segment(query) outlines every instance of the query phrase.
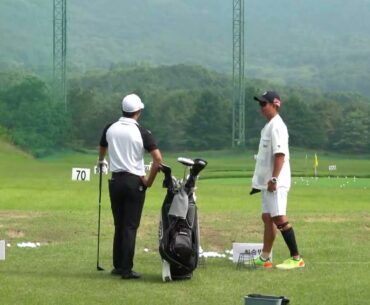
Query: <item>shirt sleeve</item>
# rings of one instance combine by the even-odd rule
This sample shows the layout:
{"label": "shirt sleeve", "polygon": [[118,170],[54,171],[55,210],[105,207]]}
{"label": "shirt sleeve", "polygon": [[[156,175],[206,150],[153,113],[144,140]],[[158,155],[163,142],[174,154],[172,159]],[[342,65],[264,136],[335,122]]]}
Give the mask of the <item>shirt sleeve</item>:
{"label": "shirt sleeve", "polygon": [[280,153],[287,155],[289,150],[288,145],[288,133],[286,127],[282,126],[277,127],[279,128],[274,128],[272,131],[271,135],[272,145],[272,150],[274,155]]}
{"label": "shirt sleeve", "polygon": [[108,147],[108,144],[106,136],[107,132],[107,131],[112,124],[108,124],[104,129],[101,137],[99,145],[102,147]]}
{"label": "shirt sleeve", "polygon": [[158,149],[158,147],[154,138],[151,132],[148,130],[140,126],[138,126],[143,140],[143,145],[146,151],[150,152],[156,149]]}

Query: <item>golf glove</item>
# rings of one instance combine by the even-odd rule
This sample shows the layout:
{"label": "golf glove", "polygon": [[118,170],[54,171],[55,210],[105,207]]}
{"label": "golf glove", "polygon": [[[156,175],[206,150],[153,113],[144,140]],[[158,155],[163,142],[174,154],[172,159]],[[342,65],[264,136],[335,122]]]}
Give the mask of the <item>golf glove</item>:
{"label": "golf glove", "polygon": [[96,173],[100,173],[100,168],[102,169],[102,173],[107,174],[108,172],[108,163],[105,159],[103,160],[98,160],[96,168]]}

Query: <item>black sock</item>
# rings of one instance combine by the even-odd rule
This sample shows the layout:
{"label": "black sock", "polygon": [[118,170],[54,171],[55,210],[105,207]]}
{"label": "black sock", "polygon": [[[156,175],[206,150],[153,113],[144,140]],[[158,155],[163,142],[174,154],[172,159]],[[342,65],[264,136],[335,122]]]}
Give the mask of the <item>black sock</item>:
{"label": "black sock", "polygon": [[297,245],[293,228],[291,226],[290,228],[284,231],[281,231],[281,232],[286,244],[288,247],[290,251],[290,255],[293,257],[294,256],[299,256],[298,248]]}

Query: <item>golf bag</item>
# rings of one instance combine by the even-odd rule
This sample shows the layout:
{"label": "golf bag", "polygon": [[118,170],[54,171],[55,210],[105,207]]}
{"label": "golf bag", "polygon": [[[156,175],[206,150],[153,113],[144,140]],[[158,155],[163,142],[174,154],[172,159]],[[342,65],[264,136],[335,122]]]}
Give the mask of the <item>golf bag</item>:
{"label": "golf bag", "polygon": [[178,180],[171,175],[171,168],[162,164],[160,168],[165,176],[163,183],[163,187],[168,189],[161,209],[159,232],[159,250],[162,260],[162,275],[163,281],[167,281],[183,279],[190,279],[193,271],[197,268],[199,255],[199,244],[200,240],[195,193],[194,194],[196,180],[199,173],[207,164],[206,160],[198,159],[194,159],[178,158],[178,161],[187,167],[190,167],[190,172],[186,179]]}

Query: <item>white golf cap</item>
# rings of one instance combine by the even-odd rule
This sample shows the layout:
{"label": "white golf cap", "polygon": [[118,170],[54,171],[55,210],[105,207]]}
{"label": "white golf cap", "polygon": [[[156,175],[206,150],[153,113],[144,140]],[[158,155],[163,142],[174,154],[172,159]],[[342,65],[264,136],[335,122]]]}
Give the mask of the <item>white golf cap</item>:
{"label": "white golf cap", "polygon": [[122,101],[122,111],[130,113],[135,112],[139,110],[144,109],[144,105],[141,100],[140,97],[135,94],[130,94],[126,96],[125,96]]}

